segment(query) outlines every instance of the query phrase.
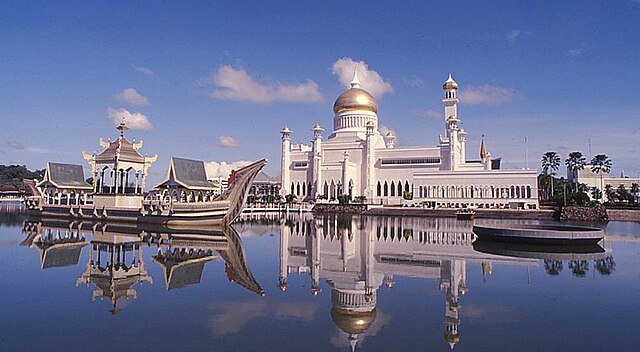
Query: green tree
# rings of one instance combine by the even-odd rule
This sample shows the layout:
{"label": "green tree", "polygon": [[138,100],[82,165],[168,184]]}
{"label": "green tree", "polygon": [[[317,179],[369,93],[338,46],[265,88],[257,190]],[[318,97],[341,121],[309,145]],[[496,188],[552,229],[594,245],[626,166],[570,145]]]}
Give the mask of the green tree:
{"label": "green tree", "polygon": [[636,203],[636,200],[640,194],[640,185],[637,183],[632,183],[631,189],[631,193],[633,197],[632,203]]}
{"label": "green tree", "polygon": [[605,186],[605,190],[604,194],[605,194],[608,201],[609,202],[615,202],[617,197],[616,193],[612,186],[613,185],[608,184]]}
{"label": "green tree", "polygon": [[[586,160],[582,153],[578,151],[569,153],[568,158],[564,161],[568,171],[577,175],[578,170],[583,170],[586,164]],[[578,183],[577,178],[572,178],[575,180],[576,188],[576,193],[578,190]]]}
{"label": "green tree", "polygon": [[626,188],[624,184],[620,184],[616,191],[618,200],[622,202],[631,203],[633,202],[634,197],[631,192],[627,189]]}
{"label": "green tree", "polygon": [[601,180],[600,185],[602,185],[603,181],[604,173],[609,173],[611,169],[612,163],[610,158],[605,154],[598,154],[592,158],[591,163],[591,171],[599,175]]}
{"label": "green tree", "polygon": [[543,174],[548,175],[550,180],[550,194],[553,198],[553,188],[554,190],[553,181],[553,177],[560,166],[561,160],[557,152],[553,151],[548,151],[542,156],[541,163]]}
{"label": "green tree", "polygon": [[293,194],[287,194],[285,197],[285,201],[288,205],[289,204],[293,203],[296,198],[297,197]]}

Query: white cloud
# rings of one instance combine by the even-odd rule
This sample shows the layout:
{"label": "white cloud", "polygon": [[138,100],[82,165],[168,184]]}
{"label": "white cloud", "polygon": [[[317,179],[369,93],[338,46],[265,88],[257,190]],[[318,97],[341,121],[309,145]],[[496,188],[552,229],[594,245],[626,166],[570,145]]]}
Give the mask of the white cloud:
{"label": "white cloud", "polygon": [[239,160],[241,161],[229,162],[231,163],[223,162],[217,162],[213,161],[205,163],[205,168],[207,176],[209,179],[220,177],[227,178],[230,174],[232,170],[236,170],[247,165],[251,164],[251,161]]}
{"label": "white cloud", "polygon": [[585,47],[585,43],[583,41],[578,47],[570,49],[568,52],[571,57],[577,57],[582,55],[584,51]]}
{"label": "white cloud", "polygon": [[442,111],[440,111],[425,109],[427,110],[421,110],[417,111],[418,116],[426,117],[432,119],[443,119],[444,115]]}
{"label": "white cloud", "polygon": [[365,61],[356,61],[349,57],[345,57],[337,60],[332,66],[332,73],[337,76],[340,84],[346,88],[350,88],[350,83],[353,79],[354,69],[356,69],[363,89],[367,90],[370,93],[377,98],[381,98],[384,94],[393,92],[393,88],[389,82],[384,80],[378,72],[369,68]]}
{"label": "white cloud", "polygon": [[126,88],[120,93],[115,95],[115,98],[118,100],[124,101],[130,104],[135,105],[142,106],[146,106],[150,104],[148,99],[140,94],[133,88]]}
{"label": "white cloud", "polygon": [[507,88],[489,85],[484,85],[477,87],[471,87],[461,90],[459,94],[461,103],[471,105],[500,105],[508,103],[512,101],[516,98],[516,94],[515,90]]}
{"label": "white cloud", "polygon": [[240,332],[244,328],[252,321],[267,317],[280,320],[291,320],[301,323],[309,323],[313,321],[321,306],[316,302],[309,303],[293,302],[270,304],[263,300],[250,300],[237,305],[231,304],[224,304],[213,306],[209,309],[213,310],[215,315],[210,320],[210,325],[215,335],[219,337]]}
{"label": "white cloud", "polygon": [[257,81],[252,77],[242,68],[237,68],[227,65],[223,65],[214,73],[211,79],[216,88],[210,95],[216,99],[228,100],[247,101],[264,104],[270,103],[278,101],[285,102],[314,103],[322,100],[322,95],[320,92],[318,84],[308,79],[305,83],[295,84],[266,84]]}
{"label": "white cloud", "polygon": [[239,147],[240,145],[239,141],[238,141],[234,138],[230,136],[222,135],[223,136],[219,136],[217,140],[218,146],[226,148],[232,148]]}
{"label": "white cloud", "polygon": [[136,129],[138,130],[149,131],[153,129],[153,126],[150,122],[147,116],[141,113],[137,112],[131,112],[128,110],[123,108],[117,109],[109,107],[106,113],[108,119],[111,120],[114,125],[119,125],[123,120],[130,129]]}
{"label": "white cloud", "polygon": [[8,141],[7,143],[7,147],[15,151],[25,152],[38,153],[44,153],[49,152],[49,150],[44,148],[30,146],[26,146],[22,143],[17,141]]}
{"label": "white cloud", "polygon": [[132,68],[136,71],[143,74],[148,76],[151,77],[155,75],[155,72],[150,69],[150,68],[142,66],[138,66],[132,65]]}
{"label": "white cloud", "polygon": [[513,29],[506,34],[506,38],[510,41],[516,41],[519,37],[521,33],[521,31],[517,29]]}

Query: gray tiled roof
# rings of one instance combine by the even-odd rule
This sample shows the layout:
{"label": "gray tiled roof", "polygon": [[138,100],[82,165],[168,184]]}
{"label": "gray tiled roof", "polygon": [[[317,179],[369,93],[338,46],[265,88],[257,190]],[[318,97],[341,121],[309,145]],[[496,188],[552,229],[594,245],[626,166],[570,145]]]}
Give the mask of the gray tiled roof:
{"label": "gray tiled roof", "polygon": [[96,162],[107,162],[115,160],[119,149],[119,161],[126,161],[144,163],[145,159],[138,151],[133,148],[133,144],[121,135],[117,140],[109,142],[109,146],[103,151],[96,156]]}
{"label": "gray tiled roof", "polygon": [[214,188],[214,185],[210,182],[207,179],[204,163],[203,161],[194,160],[172,157],[173,170],[176,182],[180,183],[189,188]]}
{"label": "gray tiled roof", "polygon": [[63,188],[92,188],[92,186],[85,181],[83,166],[75,164],[48,163],[47,167],[48,171],[48,181],[54,184],[55,186]]}

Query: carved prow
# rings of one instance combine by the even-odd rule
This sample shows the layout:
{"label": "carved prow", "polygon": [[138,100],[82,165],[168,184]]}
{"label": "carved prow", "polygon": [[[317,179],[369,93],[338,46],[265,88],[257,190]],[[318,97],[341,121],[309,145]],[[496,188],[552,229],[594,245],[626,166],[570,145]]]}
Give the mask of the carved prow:
{"label": "carved prow", "polygon": [[247,196],[251,185],[254,179],[267,163],[267,159],[263,159],[242,168],[235,172],[233,179],[228,188],[219,198],[221,200],[228,200],[230,203],[230,207],[227,213],[223,219],[223,224],[230,224],[240,215],[244,207]]}

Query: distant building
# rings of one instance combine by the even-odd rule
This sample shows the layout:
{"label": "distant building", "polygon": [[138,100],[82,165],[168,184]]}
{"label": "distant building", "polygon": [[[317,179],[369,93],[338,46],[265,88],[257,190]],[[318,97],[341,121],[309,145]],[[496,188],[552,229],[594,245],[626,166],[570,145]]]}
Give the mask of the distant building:
{"label": "distant building", "polygon": [[280,176],[272,177],[261,171],[256,177],[253,182],[251,188],[250,186],[249,194],[255,197],[272,196],[277,196],[280,194],[281,180]]}
{"label": "distant building", "polygon": [[[626,177],[622,173],[620,177],[611,177],[609,172],[599,174],[592,171],[592,164],[586,164],[582,170],[567,170],[567,179],[571,182],[585,184],[589,189],[588,195],[593,199],[592,189],[597,188],[602,194],[602,200],[606,202],[608,199],[605,190],[607,185],[611,185],[613,189],[616,189],[623,184],[627,190],[631,191],[633,184],[640,184],[640,178],[634,178]],[[640,194],[633,194],[636,198],[640,197]]]}
{"label": "distant building", "polygon": [[221,194],[227,190],[229,185],[228,178],[220,176],[209,178],[207,179],[214,184],[216,186],[218,194]]}
{"label": "distant building", "polygon": [[325,130],[319,125],[314,125],[311,145],[291,143],[291,130],[285,126],[282,130],[281,195],[293,194],[300,199],[312,201],[319,199],[336,199],[338,195],[365,196],[370,203],[399,204],[405,197],[415,199],[432,208],[475,206],[485,208],[517,208],[536,209],[538,205],[537,171],[520,169],[503,170],[500,166],[500,159],[491,157],[483,138],[478,159],[469,158],[466,154],[467,132],[462,128],[458,110],[458,84],[450,76],[443,85],[444,123],[444,135],[439,135],[439,144],[435,146],[396,147],[394,132],[382,133],[379,128],[378,105],[374,97],[361,87],[358,77],[356,72],[349,88],[337,98],[333,107],[333,130],[325,142],[322,135]]}

